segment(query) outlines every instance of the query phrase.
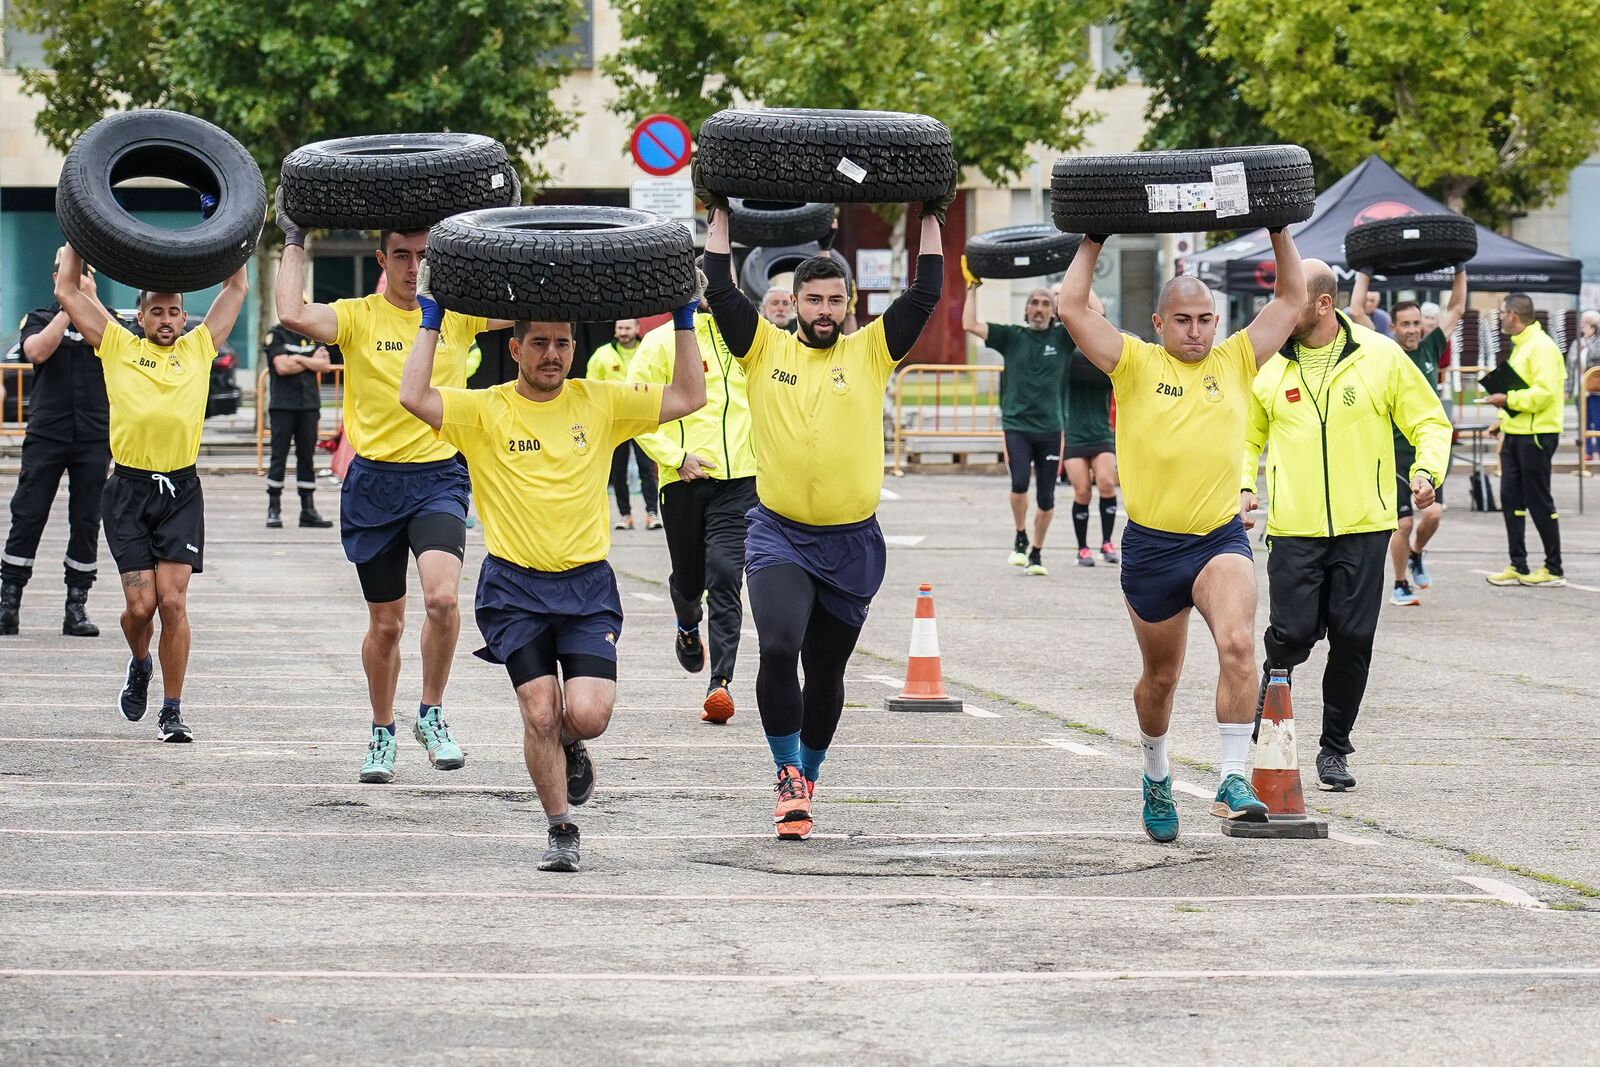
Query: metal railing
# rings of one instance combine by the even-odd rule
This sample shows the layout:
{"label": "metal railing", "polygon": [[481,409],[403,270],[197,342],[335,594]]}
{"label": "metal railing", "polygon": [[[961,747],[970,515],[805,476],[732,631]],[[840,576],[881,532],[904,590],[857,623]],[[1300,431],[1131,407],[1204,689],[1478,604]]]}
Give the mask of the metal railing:
{"label": "metal railing", "polygon": [[24,375],[33,373],[33,364],[11,363],[0,364],[0,384],[4,385],[6,395],[0,415],[0,437],[20,437],[26,434],[26,424],[23,417],[23,384]]}
{"label": "metal railing", "polygon": [[[256,445],[256,475],[262,475],[265,471],[264,455],[266,447],[270,441],[270,429],[267,419],[269,404],[269,369],[264,365],[257,378],[255,427]],[[335,416],[334,428],[332,436],[336,437],[342,430],[343,420],[343,366],[335,363],[327,374],[332,380],[332,397]],[[324,387],[324,372],[311,372],[317,375],[319,395]],[[319,443],[324,439],[320,429],[320,416],[319,412]]]}
{"label": "metal railing", "polygon": [[962,365],[914,364],[898,369],[891,380],[893,442],[890,465],[896,477],[903,474],[907,462],[915,463],[921,452],[949,453],[958,464],[965,464],[968,452],[1003,454],[1004,440],[999,403],[1001,364]]}

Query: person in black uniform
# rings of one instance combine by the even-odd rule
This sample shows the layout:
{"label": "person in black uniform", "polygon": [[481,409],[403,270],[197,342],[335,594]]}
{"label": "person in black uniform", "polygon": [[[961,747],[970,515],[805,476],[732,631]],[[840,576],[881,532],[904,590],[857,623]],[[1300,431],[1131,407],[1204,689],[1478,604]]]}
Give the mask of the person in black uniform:
{"label": "person in black uniform", "polygon": [[273,326],[264,339],[270,379],[270,460],[266,483],[269,500],[266,527],[282,528],[281,503],[287,457],[291,441],[295,448],[297,468],[296,481],[301,507],[298,524],[302,528],[331,528],[332,522],[319,515],[312,503],[316,486],[314,461],[321,401],[318,374],[332,370],[329,348],[280,324]]}
{"label": "person in black uniform", "polygon": [[[97,637],[100,630],[86,617],[86,596],[96,577],[102,494],[110,463],[108,402],[102,366],[93,349],[73,326],[58,302],[28,313],[21,327],[22,354],[34,367],[30,412],[21,457],[21,471],[11,503],[11,527],[0,561],[0,636],[18,633],[21,593],[31,577],[36,552],[63,473],[68,477],[69,538],[64,563],[67,592],[62,633],[69,636]],[[93,299],[97,299],[93,273],[85,271],[80,278],[79,289]],[[58,252],[53,278],[61,263]]]}

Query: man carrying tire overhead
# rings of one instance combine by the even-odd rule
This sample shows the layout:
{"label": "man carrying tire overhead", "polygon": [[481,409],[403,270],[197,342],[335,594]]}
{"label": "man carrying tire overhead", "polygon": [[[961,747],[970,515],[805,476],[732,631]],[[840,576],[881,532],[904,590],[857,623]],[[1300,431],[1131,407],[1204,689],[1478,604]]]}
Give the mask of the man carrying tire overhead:
{"label": "man carrying tire overhead", "polygon": [[[731,690],[743,622],[742,586],[748,512],[757,505],[754,439],[745,371],[734,359],[708,310],[694,315],[694,333],[706,382],[707,404],[692,414],[637,438],[635,443],[660,465],[662,513],[672,569],[667,581],[677,623],[673,649],[682,668],[698,674],[710,660],[710,675],[701,721],[724,725],[736,712]],[[628,371],[628,381],[670,385],[674,371],[676,334],[672,324],[663,324],[645,336]],[[700,623],[708,613],[707,641],[701,642]]]}
{"label": "man carrying tire overhead", "polygon": [[1168,736],[1174,693],[1181,673],[1191,609],[1198,609],[1211,631],[1220,658],[1216,710],[1221,745],[1220,784],[1210,811],[1221,818],[1266,821],[1267,811],[1246,778],[1255,691],[1253,622],[1257,597],[1250,544],[1238,514],[1237,476],[1242,456],[1250,385],[1258,370],[1288,339],[1303,309],[1305,289],[1299,253],[1286,229],[1270,232],[1278,271],[1273,297],[1247,328],[1214,345],[1217,320],[1212,292],[1195,277],[1179,276],[1162,287],[1152,324],[1162,343],[1147,343],[1119,331],[1090,307],[1091,281],[1105,235],[1086,234],[1063,280],[1059,315],[1084,355],[1111,377],[1118,410],[1116,437],[1127,519],[1123,542],[1121,581],[1144,669],[1133,693],[1144,755],[1143,820],[1147,833],[1158,842],[1175,840],[1179,823],[1171,792]]}
{"label": "man carrying tire overhead", "polygon": [[159,646],[164,696],[157,729],[162,742],[189,742],[193,733],[181,719],[181,699],[191,641],[185,601],[191,576],[203,570],[204,501],[196,469],[216,339],[229,336],[248,290],[247,270],[241,266],[224,284],[200,325],[186,334],[181,294],[140,291],[137,318],[144,337],[136,337],[79,285],[84,261],[69,244],[62,251],[55,287],[56,299],[86,343],[93,346],[103,365],[110,413],[109,437],[114,468],[104,490],[102,507],[107,544],[121,576],[126,606],[120,621],[131,652],[118,709],[131,722],[145,715],[153,665],[150,653],[156,615],[162,620]]}
{"label": "man carrying tire overhead", "polygon": [[[345,431],[356,452],[341,489],[341,537],[347,558],[355,565],[370,616],[361,654],[372,708],[371,736],[358,780],[370,783],[392,782],[396,755],[394,699],[400,672],[399,644],[405,621],[408,553],[415,557],[427,612],[421,636],[422,686],[413,734],[437,770],[463,767],[465,754],[450,731],[441,707],[459,632],[458,588],[465,551],[469,482],[457,448],[428,431],[401,407],[398,394],[403,367],[423,314],[416,297],[418,273],[426,254],[428,231],[382,232],[376,257],[388,280],[383,293],[326,304],[305,302],[305,231],[281,208],[281,192],[277,221],[286,238],[275,291],[279,321],[287,328],[323,344],[340,346],[345,366]],[[441,358],[430,362],[437,385],[464,388],[466,352],[478,333],[510,324],[447,312],[435,342]]]}
{"label": "man carrying tire overhead", "polygon": [[[1261,714],[1272,669],[1294,670],[1324,635],[1328,641],[1328,659],[1322,682],[1322,729],[1316,765],[1320,789],[1341,792],[1356,788],[1346,760],[1354,751],[1351,735],[1364,693],[1383,594],[1384,563],[1396,520],[1389,494],[1374,494],[1374,471],[1380,487],[1405,477],[1418,509],[1431,505],[1448,463],[1451,429],[1434,388],[1393,340],[1354,322],[1336,309],[1337,283],[1331,267],[1318,259],[1303,263],[1309,299],[1289,341],[1261,369],[1252,385],[1240,486],[1239,516],[1250,527],[1261,452],[1267,447],[1270,513],[1267,530],[1270,619],[1263,638],[1266,654],[1256,701],[1256,715]],[[1415,459],[1404,472],[1395,472],[1392,426],[1415,448]]]}
{"label": "man carrying tire overhead", "polygon": [[[1394,429],[1397,527],[1389,542],[1394,581],[1390,602],[1398,606],[1415,606],[1421,602],[1417,591],[1428,589],[1433,582],[1423,552],[1437,531],[1443,517],[1442,485],[1436,486],[1433,501],[1423,508],[1416,508],[1409,475],[1416,464],[1416,450],[1396,422]],[[1467,306],[1468,281],[1464,265],[1457,265],[1447,306],[1436,314],[1435,326],[1427,329],[1422,307],[1410,300],[1397,303],[1391,311],[1392,336],[1436,393],[1441,360],[1450,343],[1449,338]],[[1367,273],[1358,270],[1351,301],[1352,309],[1362,309],[1371,278]],[[1370,329],[1377,329],[1360,311],[1351,311],[1352,322]]]}
{"label": "man carrying tire overhead", "polygon": [[845,670],[885,571],[885,543],[875,516],[883,478],[882,397],[893,370],[918,339],[938,302],[942,286],[941,218],[956,194],[953,175],[947,193],[923,203],[916,281],[877,320],[853,334],[841,332],[850,299],[845,271],[824,254],[801,262],[793,276],[798,333],[790,334],[766,321],[735,286],[731,268],[727,200],[705,188],[696,158],[697,193],[710,212],[706,247],[707,299],[730,352],[746,373],[756,446],[758,504],[749,514],[744,567],[760,645],[757,703],[777,773],[774,821],[779,840],[804,840],[813,830],[813,790],[843,709]]}
{"label": "man carrying tire overhead", "polygon": [[[618,530],[634,530],[628,472],[630,456],[639,473],[641,495],[646,513],[645,528],[651,530],[662,527],[658,512],[658,486],[657,473],[651,461],[636,441],[625,441],[617,449],[613,457],[611,485],[619,510]],[[629,318],[615,321],[613,341],[597,348],[588,361],[586,376],[591,381],[624,381],[632,363],[639,350],[641,341],[638,320]]]}
{"label": "man carrying tire overhead", "polygon": [[450,316],[430,297],[426,263],[417,289],[421,320],[399,389],[400,403],[439,438],[460,449],[467,460],[488,546],[476,594],[476,617],[487,646],[477,655],[506,666],[523,717],[523,756],[548,821],[548,848],[539,864],[542,871],[577,871],[580,835],[569,808],[587,802],[595,788],[593,766],[582,742],[598,737],[608,726],[616,695],[616,642],[621,637],[623,616],[615,577],[606,559],[610,544],[605,492],[614,447],[693,412],[705,402],[705,382],[693,325],[700,294],[674,313],[674,371],[671,385],[565,380],[575,352],[572,325],[566,322],[517,321],[509,344],[519,372],[515,380],[482,390],[438,386],[433,359]]}

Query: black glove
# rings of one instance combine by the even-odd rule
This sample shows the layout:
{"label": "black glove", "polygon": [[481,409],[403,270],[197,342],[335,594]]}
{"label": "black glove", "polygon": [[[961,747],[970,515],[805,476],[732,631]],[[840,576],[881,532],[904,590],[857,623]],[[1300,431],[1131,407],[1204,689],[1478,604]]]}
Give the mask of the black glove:
{"label": "black glove", "polygon": [[941,226],[945,224],[947,210],[957,197],[957,174],[952,173],[948,187],[944,193],[924,201],[921,206],[923,217],[932,216]]}
{"label": "black glove", "polygon": [[1286,227],[1282,225],[1275,227],[1267,227],[1267,232],[1271,235],[1276,235],[1282,233]]}
{"label": "black glove", "polygon": [[697,199],[707,207],[708,214],[714,210],[719,210],[726,214],[730,214],[730,207],[727,196],[713,192],[707,188],[702,178],[701,159],[697,152],[691,164],[691,176],[694,192]]}
{"label": "black glove", "polygon": [[1083,236],[1088,240],[1103,246],[1110,238],[1113,234],[1107,234],[1087,233]]}

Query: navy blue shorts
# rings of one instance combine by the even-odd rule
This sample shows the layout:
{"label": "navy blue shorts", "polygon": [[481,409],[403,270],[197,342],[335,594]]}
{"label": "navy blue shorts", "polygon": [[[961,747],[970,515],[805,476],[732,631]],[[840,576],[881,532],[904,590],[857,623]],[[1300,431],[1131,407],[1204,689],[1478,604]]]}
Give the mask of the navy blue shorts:
{"label": "navy blue shorts", "polygon": [[1231,553],[1254,559],[1246,530],[1237,517],[1215,530],[1203,535],[1169,533],[1127,522],[1122,540],[1121,581],[1123,592],[1134,613],[1146,623],[1160,623],[1193,606],[1192,589],[1202,569],[1216,556]]}
{"label": "navy blue shorts", "polygon": [[865,623],[871,600],[881,586],[886,570],[886,545],[875,515],[855,523],[827,526],[814,526],[787,519],[759,504],[747,513],[748,526],[745,545],[745,570],[748,575],[770,566],[793,564],[803,568],[817,583],[817,601],[827,613],[858,628]]}
{"label": "navy blue shorts", "polygon": [[465,542],[465,523],[470,495],[470,483],[466,467],[458,458],[422,463],[395,463],[375,461],[358,456],[352,460],[343,482],[340,507],[341,539],[348,560],[358,564],[373,560],[406,534],[410,520],[429,514],[445,514],[461,520],[462,546]]}
{"label": "navy blue shorts", "polygon": [[474,615],[487,646],[474,653],[481,659],[506,665],[514,687],[537,677],[555,674],[558,663],[565,678],[583,676],[616,679],[616,642],[622,634],[623,613],[614,573],[605,559],[560,572],[536,571],[488,554],[481,565]]}

